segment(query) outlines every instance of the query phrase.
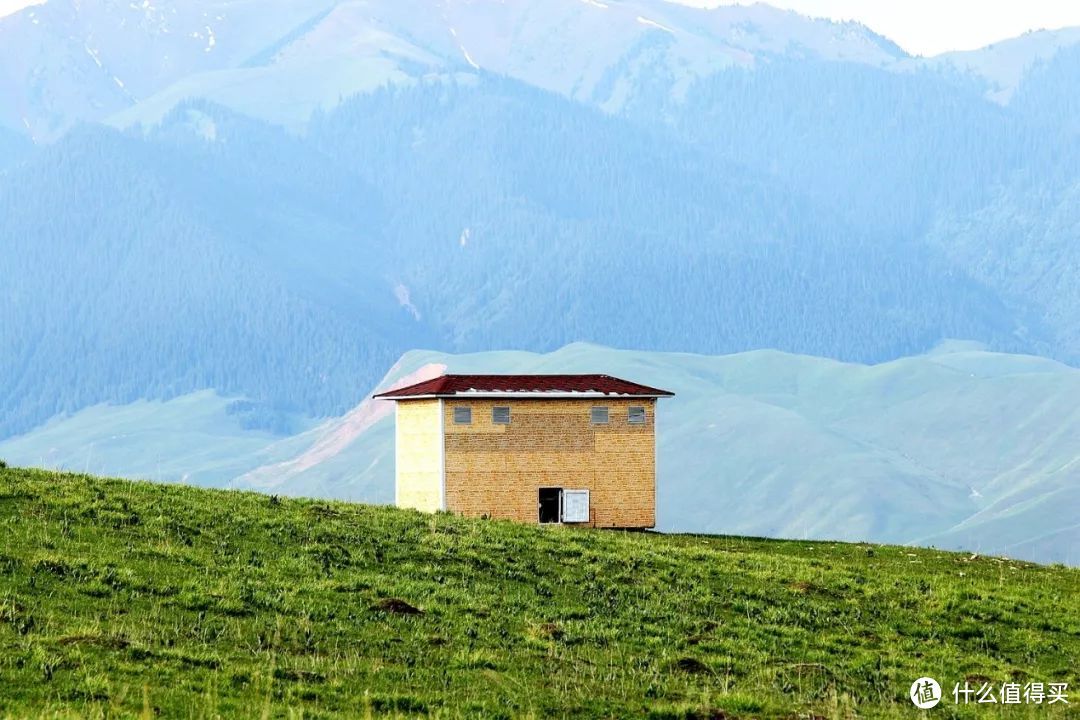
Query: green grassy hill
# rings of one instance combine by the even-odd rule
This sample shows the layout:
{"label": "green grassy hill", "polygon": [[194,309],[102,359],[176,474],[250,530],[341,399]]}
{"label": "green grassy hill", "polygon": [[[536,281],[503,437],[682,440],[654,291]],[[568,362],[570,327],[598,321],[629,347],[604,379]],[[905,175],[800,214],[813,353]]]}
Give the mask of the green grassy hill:
{"label": "green grassy hill", "polygon": [[[0,717],[606,717],[723,718],[914,717],[907,689],[919,675],[933,675],[949,690],[957,680],[1080,682],[1080,570],[901,547],[537,528],[371,507],[20,470],[0,470]],[[1067,717],[1065,705],[1010,707],[1007,717]],[[985,717],[985,708],[954,706],[950,700],[933,712],[942,717]]]}
{"label": "green grassy hill", "polygon": [[[1080,566],[1080,528],[1074,514],[1080,503],[1080,370],[1038,357],[990,353],[971,343],[952,342],[924,355],[877,365],[862,365],[769,351],[720,356],[630,351],[576,343],[551,353],[499,352],[456,355],[424,351],[408,352],[377,386],[382,390],[422,370],[465,373],[609,373],[674,391],[677,397],[661,402],[658,441],[658,520],[661,531],[914,544]],[[393,501],[394,415],[388,403],[361,399],[348,415],[319,422],[294,418],[299,434],[283,436],[245,428],[242,416],[228,413],[235,400],[207,391],[167,401],[95,406],[0,443],[0,456],[13,464],[214,487],[252,489],[280,495],[381,503]]]}
{"label": "green grassy hill", "polygon": [[[676,392],[675,398],[661,402],[658,417],[658,521],[660,530],[670,531],[911,544],[1010,556],[1043,563],[1080,564],[1080,528],[1074,514],[1080,503],[1080,458],[1075,440],[1080,434],[1080,371],[1043,358],[987,352],[972,343],[951,342],[927,354],[873,366],[764,350],[723,356],[625,351],[578,342],[548,354],[497,352],[458,355],[421,351],[408,352],[380,384],[382,390],[423,366],[445,367],[449,373],[515,373],[606,372]],[[391,503],[393,495],[393,414],[389,413],[336,456],[292,474],[273,466],[235,479],[232,486],[289,495]],[[37,459],[13,441],[0,449],[14,458]],[[75,454],[66,468],[83,470]]]}

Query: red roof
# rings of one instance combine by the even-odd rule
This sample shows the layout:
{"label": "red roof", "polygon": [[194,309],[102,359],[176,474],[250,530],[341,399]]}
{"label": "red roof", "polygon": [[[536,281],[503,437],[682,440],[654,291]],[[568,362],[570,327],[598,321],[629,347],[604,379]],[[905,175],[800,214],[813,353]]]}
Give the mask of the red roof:
{"label": "red roof", "polygon": [[578,375],[458,375],[448,374],[427,381],[377,394],[374,398],[395,399],[405,399],[419,397],[446,397],[462,395],[546,394],[559,395],[571,395],[578,394],[600,396],[672,397],[673,393],[602,374]]}

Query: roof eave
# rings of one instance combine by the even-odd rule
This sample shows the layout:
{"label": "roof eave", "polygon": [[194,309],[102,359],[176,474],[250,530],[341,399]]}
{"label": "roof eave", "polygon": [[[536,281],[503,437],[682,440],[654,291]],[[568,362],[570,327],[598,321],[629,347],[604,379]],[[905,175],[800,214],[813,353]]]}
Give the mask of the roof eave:
{"label": "roof eave", "polygon": [[516,392],[478,391],[476,392],[434,393],[411,395],[399,395],[392,392],[374,395],[372,399],[383,400],[410,400],[455,398],[462,399],[468,398],[475,399],[495,398],[516,399],[650,399],[660,399],[674,397],[674,393],[666,392],[624,394],[620,393],[585,392],[549,392],[545,391],[531,392]]}

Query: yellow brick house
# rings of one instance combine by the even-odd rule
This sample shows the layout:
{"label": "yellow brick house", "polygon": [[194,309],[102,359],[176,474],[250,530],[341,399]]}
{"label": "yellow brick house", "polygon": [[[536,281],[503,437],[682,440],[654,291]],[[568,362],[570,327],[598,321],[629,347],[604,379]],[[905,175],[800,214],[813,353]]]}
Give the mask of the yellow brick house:
{"label": "yellow brick house", "polygon": [[533,523],[561,523],[595,527],[646,528],[655,527],[656,467],[656,401],[674,394],[606,375],[445,375],[431,380],[377,394],[375,398],[396,401],[396,505],[430,512],[444,510],[475,517],[484,516]]}

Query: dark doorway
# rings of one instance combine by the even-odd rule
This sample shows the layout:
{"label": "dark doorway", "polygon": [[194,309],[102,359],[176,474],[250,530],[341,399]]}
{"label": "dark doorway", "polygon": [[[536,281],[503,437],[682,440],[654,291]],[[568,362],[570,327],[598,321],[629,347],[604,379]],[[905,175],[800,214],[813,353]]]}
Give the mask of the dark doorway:
{"label": "dark doorway", "polygon": [[557,523],[561,521],[561,504],[562,488],[541,488],[539,491],[539,522],[542,524],[553,523]]}

